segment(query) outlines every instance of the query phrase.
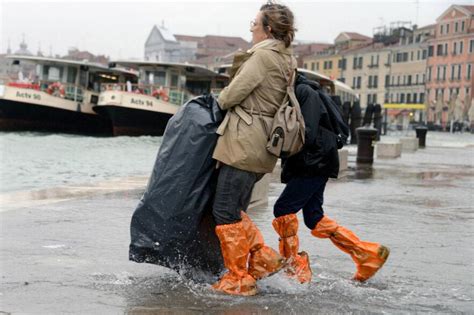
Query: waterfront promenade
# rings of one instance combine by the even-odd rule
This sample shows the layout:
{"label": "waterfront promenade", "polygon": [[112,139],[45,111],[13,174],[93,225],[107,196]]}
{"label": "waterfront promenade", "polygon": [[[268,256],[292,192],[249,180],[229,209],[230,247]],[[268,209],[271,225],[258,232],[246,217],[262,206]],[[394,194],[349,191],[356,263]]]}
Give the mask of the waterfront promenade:
{"label": "waterfront promenade", "polygon": [[[227,296],[214,293],[206,281],[184,279],[174,272],[158,266],[128,262],[129,226],[130,218],[146,184],[146,176],[58,188],[44,189],[39,192],[17,192],[0,195],[0,257],[0,314],[65,314],[257,314],[408,313],[471,313],[474,309],[473,278],[474,242],[474,135],[455,135],[428,132],[427,148],[407,153],[396,159],[376,159],[372,169],[355,165],[355,147],[349,147],[349,169],[337,180],[328,182],[325,199],[325,211],[332,217],[353,230],[364,240],[381,242],[391,248],[391,255],[385,267],[372,279],[363,285],[350,281],[355,268],[350,258],[338,250],[327,240],[314,239],[300,221],[301,248],[309,253],[314,274],[312,282],[303,286],[293,283],[280,274],[258,282],[260,295],[248,298]],[[277,169],[270,185],[269,204],[249,211],[271,247],[277,248],[277,235],[271,226],[273,204],[284,186],[279,183]]]}

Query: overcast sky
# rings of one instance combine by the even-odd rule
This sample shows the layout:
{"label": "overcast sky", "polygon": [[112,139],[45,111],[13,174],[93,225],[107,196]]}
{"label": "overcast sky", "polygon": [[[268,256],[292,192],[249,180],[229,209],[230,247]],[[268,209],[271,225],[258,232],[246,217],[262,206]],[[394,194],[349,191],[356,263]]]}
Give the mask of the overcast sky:
{"label": "overcast sky", "polygon": [[[65,55],[69,46],[97,54],[104,54],[116,58],[142,58],[144,53],[144,44],[154,24],[163,24],[175,34],[194,35],[198,36],[213,35],[239,36],[250,41],[249,23],[255,16],[259,8],[265,1],[224,0],[216,1],[179,0],[169,1],[156,0],[152,1],[111,1],[107,0],[85,1],[42,1],[0,0],[0,53],[5,53],[9,42],[13,51],[17,50],[24,34],[29,50],[36,53],[40,44],[42,52],[48,54],[51,47],[54,54]],[[332,43],[337,35],[343,31],[357,32],[372,37],[373,28],[395,21],[410,21],[421,26],[432,24],[454,2],[443,0],[416,1],[412,0],[390,1],[381,0],[377,1],[319,1],[288,0],[280,2],[288,5],[294,13],[298,30],[296,38],[302,40]],[[455,4],[472,4],[472,1],[460,0]]]}

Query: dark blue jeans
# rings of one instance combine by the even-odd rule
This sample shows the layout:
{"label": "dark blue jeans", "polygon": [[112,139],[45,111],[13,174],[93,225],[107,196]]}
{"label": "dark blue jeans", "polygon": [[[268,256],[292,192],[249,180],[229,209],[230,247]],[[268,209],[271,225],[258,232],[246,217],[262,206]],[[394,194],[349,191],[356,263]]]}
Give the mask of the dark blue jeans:
{"label": "dark blue jeans", "polygon": [[250,202],[252,190],[256,182],[262,178],[263,174],[260,174],[238,169],[224,164],[220,169],[217,182],[216,193],[213,205],[213,215],[217,225],[230,224],[241,221],[241,211],[246,211]]}
{"label": "dark blue jeans", "polygon": [[304,223],[311,231],[322,218],[324,214],[323,207],[322,209],[324,191],[328,178],[323,176],[318,176],[316,177],[294,177],[289,181],[274,206],[274,216],[277,217],[299,212],[298,211],[303,208]]}

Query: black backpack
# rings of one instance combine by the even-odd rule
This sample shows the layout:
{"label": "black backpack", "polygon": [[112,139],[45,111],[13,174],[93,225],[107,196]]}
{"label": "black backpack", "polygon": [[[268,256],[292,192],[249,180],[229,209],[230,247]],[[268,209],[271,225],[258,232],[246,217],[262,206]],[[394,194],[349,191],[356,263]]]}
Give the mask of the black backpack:
{"label": "black backpack", "polygon": [[340,150],[346,143],[347,145],[347,140],[349,136],[350,130],[348,125],[344,121],[343,117],[342,110],[326,92],[321,89],[318,92],[320,97],[323,102],[325,107],[328,114],[330,124],[329,129],[337,135],[337,146]]}

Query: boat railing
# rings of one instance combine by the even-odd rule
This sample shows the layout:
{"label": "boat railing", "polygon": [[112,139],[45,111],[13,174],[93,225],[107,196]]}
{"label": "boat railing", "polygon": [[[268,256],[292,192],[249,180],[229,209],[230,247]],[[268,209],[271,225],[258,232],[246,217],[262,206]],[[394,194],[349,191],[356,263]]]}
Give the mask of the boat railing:
{"label": "boat railing", "polygon": [[145,95],[154,97],[173,104],[180,105],[184,104],[187,101],[195,96],[192,92],[184,88],[163,86],[147,84],[139,84],[117,83],[105,83],[100,86],[101,92],[106,91],[120,91],[129,93]]}
{"label": "boat railing", "polygon": [[[60,81],[49,81],[27,82],[9,81],[6,86],[45,92],[55,97],[79,102],[83,102],[86,90],[84,87],[73,84],[58,82]],[[94,91],[89,91],[92,93]]]}

